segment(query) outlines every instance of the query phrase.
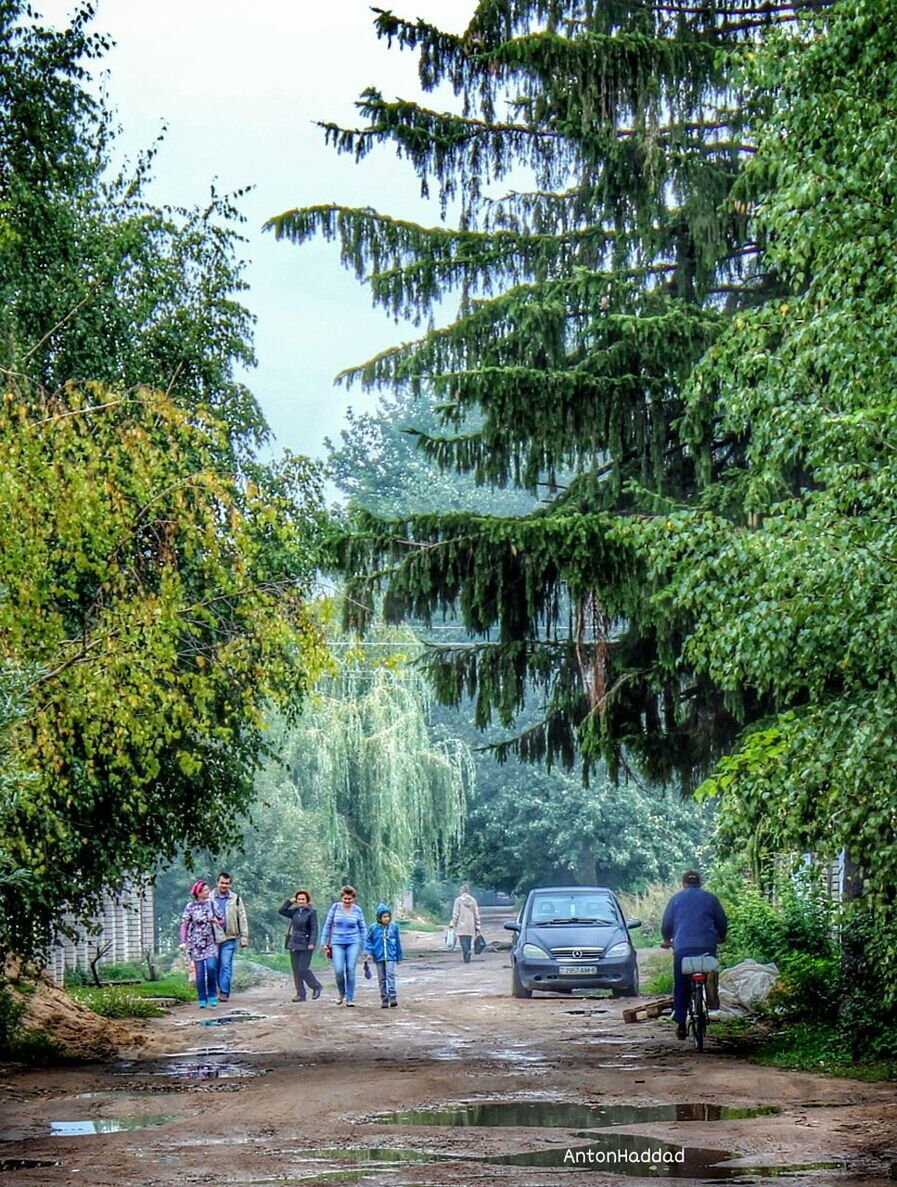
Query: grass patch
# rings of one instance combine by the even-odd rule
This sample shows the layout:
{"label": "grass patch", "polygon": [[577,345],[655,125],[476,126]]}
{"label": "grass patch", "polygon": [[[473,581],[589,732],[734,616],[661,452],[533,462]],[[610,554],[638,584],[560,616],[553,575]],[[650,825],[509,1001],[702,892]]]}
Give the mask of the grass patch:
{"label": "grass patch", "polygon": [[153,1018],[162,1017],[168,1012],[156,1003],[130,991],[133,987],[97,987],[81,986],[68,991],[73,999],[86,1006],[102,1017],[115,1019],[128,1018]]}
{"label": "grass patch", "polygon": [[151,999],[159,997],[174,999],[180,1002],[194,1001],[195,991],[182,973],[171,973],[153,982],[145,981],[138,985],[97,987],[90,985],[71,986],[67,991],[70,996],[103,1017],[114,1018],[150,1018],[163,1016],[167,1011]]}
{"label": "grass patch", "polygon": [[659,969],[654,971],[642,983],[640,992],[651,996],[664,997],[671,996],[673,992],[673,974],[672,969],[664,970]]}
{"label": "grass patch", "polygon": [[849,1044],[843,1034],[829,1022],[802,1022],[784,1026],[771,1018],[753,1016],[716,1021],[711,1024],[711,1035],[724,1048],[750,1059],[754,1063],[796,1071],[807,1071],[872,1082],[897,1080],[897,1062],[888,1060],[857,1060],[851,1053]]}
{"label": "grass patch", "polygon": [[662,937],[659,932],[651,930],[636,929],[630,933],[630,938],[634,947],[638,950],[658,947],[661,943]]}
{"label": "grass patch", "polygon": [[858,1061],[854,1058],[844,1037],[829,1024],[799,1023],[771,1037],[761,1045],[753,1057],[760,1063],[792,1070],[810,1070],[867,1081],[897,1080],[897,1062],[885,1060],[873,1061]]}
{"label": "grass patch", "polygon": [[[291,973],[290,953],[286,951],[277,953],[253,953],[245,956],[241,955],[237,956],[234,962],[234,978],[240,971],[247,972],[239,967],[246,962],[250,962],[280,973]],[[319,955],[316,949],[313,959]]]}

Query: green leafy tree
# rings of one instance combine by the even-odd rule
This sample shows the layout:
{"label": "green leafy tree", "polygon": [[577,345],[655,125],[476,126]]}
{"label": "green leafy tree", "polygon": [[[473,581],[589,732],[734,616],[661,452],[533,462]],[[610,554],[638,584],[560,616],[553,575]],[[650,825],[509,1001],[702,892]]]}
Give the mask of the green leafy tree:
{"label": "green leafy tree", "polygon": [[341,431],[339,446],[327,440],[329,476],[354,508],[365,510],[384,518],[400,518],[407,514],[488,508],[495,515],[513,515],[528,511],[536,505],[534,497],[524,492],[504,490],[483,490],[469,474],[445,471],[417,447],[418,439],[438,431],[437,417],[424,395],[401,392],[396,395],[384,397],[373,414],[355,414],[351,408],[347,414],[347,427]]}
{"label": "green leafy tree", "polygon": [[397,314],[425,316],[453,290],[461,293],[457,319],[346,372],[346,381],[425,396],[437,410],[442,431],[419,438],[425,456],[488,483],[535,491],[548,482],[545,505],[513,519],[480,508],[382,520],[360,513],[341,553],[353,622],[363,626],[383,590],[387,615],[427,617],[451,604],[482,645],[434,653],[431,666],[439,696],[450,703],[475,695],[478,720],[510,724],[534,687],[546,702],[543,724],[520,735],[514,747],[522,757],[589,763],[602,754],[614,772],[624,749],[637,754],[649,774],[665,780],[674,771],[688,787],[762,707],[749,691],[723,693],[704,673],[681,663],[682,625],[650,601],[645,559],[614,525],[696,497],[703,467],[719,478],[742,462],[745,441],[736,434],[714,430],[712,408],[704,408],[705,447],[698,453],[677,429],[686,409],[682,390],[696,363],[732,317],[763,302],[779,281],[759,260],[762,246],[734,189],[754,146],[751,128],[769,104],[765,90],[748,87],[738,69],[771,29],[794,19],[798,6],[757,4],[747,0],[701,8],[686,3],[573,3],[569,0],[481,0],[466,32],[457,36],[380,11],[378,34],[418,55],[424,88],[452,87],[457,109],[445,113],[366,90],[359,101],[360,128],[324,127],[334,147],[361,160],[380,144],[392,145],[457,215],[456,225],[425,228],[366,209],[321,206],[289,211],[271,220],[275,234],[299,244],[315,234],[339,241],[344,262],[369,281],[374,301]]}
{"label": "green leafy tree", "polygon": [[317,514],[315,477],[298,461],[267,472],[264,482],[247,483],[220,467],[227,432],[221,426],[179,409],[168,396],[143,391],[126,395],[95,385],[29,404],[8,391],[0,412],[0,519],[6,526],[0,557],[0,648],[28,674],[26,709],[13,734],[24,775],[4,804],[3,864],[32,871],[31,881],[0,886],[0,949],[25,954],[40,948],[64,905],[75,910],[90,904],[102,888],[173,854],[178,845],[216,846],[234,835],[238,815],[251,801],[253,772],[263,745],[264,710],[269,701],[297,704],[323,659],[323,641],[309,606]]}
{"label": "green leafy tree", "polygon": [[103,888],[172,856],[179,848],[226,845],[253,796],[253,776],[264,745],[264,715],[271,705],[296,706],[323,663],[324,643],[309,602],[322,516],[317,474],[302,458],[263,467],[251,451],[267,431],[254,398],[235,378],[237,368],[252,362],[251,317],[238,300],[243,285],[233,202],[215,196],[204,210],[155,208],[144,197],[154,154],[145,154],[130,174],[114,173],[112,116],[89,91],[87,71],[109,43],[88,31],[95,7],[83,3],[65,30],[48,28],[19,0],[0,1],[0,434],[0,647],[6,671],[17,673],[0,844],[0,969],[6,956],[40,953],[62,911],[87,912]]}
{"label": "green leafy tree", "polygon": [[860,875],[852,881],[873,921],[860,929],[877,938],[866,959],[882,971],[887,997],[897,995],[897,894],[897,769],[893,725],[897,697],[892,658],[896,624],[894,451],[897,446],[895,299],[890,243],[895,195],[890,146],[896,90],[893,29],[875,3],[847,0],[819,16],[802,39],[780,35],[752,64],[753,84],[778,96],[741,184],[743,200],[753,203],[753,224],[767,243],[764,265],[777,273],[786,294],[734,319],[708,353],[689,384],[686,424],[698,451],[704,447],[704,409],[710,408],[721,430],[750,441],[742,473],[724,487],[705,474],[704,507],[627,528],[653,562],[660,600],[689,627],[682,655],[724,691],[754,689],[773,709],[721,763],[704,790],[722,793],[723,836],[731,847],[751,837],[761,848],[835,854],[843,848]]}
{"label": "green leafy tree", "polygon": [[350,644],[336,672],[320,682],[301,719],[285,731],[278,748],[283,767],[269,766],[268,776],[291,786],[298,805],[314,814],[317,825],[316,842],[327,855],[330,891],[349,880],[369,904],[383,897],[392,898],[408,887],[416,860],[422,859],[440,869],[459,847],[463,830],[466,797],[474,774],[468,748],[455,738],[433,739],[428,726],[429,697],[423,680],[411,664],[421,648],[411,633],[389,634],[367,642],[365,649]]}
{"label": "green leafy tree", "polygon": [[[439,868],[452,860],[460,846],[473,768],[469,750],[455,738],[433,738],[429,726],[429,698],[426,686],[409,662],[420,649],[412,634],[386,631],[363,648],[337,639],[333,644],[343,658],[318,684],[296,720],[277,719],[270,727],[268,759],[257,776],[255,801],[235,853],[225,861],[251,908],[254,931],[279,938],[284,926],[276,909],[301,886],[309,889],[319,910],[328,906],[345,881],[357,887],[363,908],[370,912],[379,900],[391,901],[409,887],[418,860]],[[189,878],[186,869],[178,868],[160,878],[162,915],[168,917],[182,906]],[[193,855],[190,868],[214,877],[211,854]]]}
{"label": "green leafy tree", "polygon": [[109,48],[109,40],[88,31],[96,6],[82,3],[66,29],[56,30],[35,22],[22,0],[0,2],[0,366],[53,392],[70,380],[101,381],[126,387],[142,383],[167,392],[185,406],[208,408],[229,427],[231,449],[260,441],[268,432],[256,400],[235,376],[236,368],[253,365],[252,317],[238,299],[245,286],[238,256],[240,215],[232,198],[213,193],[208,205],[190,210],[154,206],[145,197],[156,148],[144,154],[131,170],[114,165],[115,129],[111,112],[87,90],[89,66]]}
{"label": "green leafy tree", "polygon": [[464,857],[464,873],[484,886],[494,886],[520,895],[536,885],[576,883],[608,885],[617,890],[641,891],[651,882],[673,883],[684,868],[706,865],[710,852],[707,838],[713,833],[713,813],[669,792],[641,787],[634,781],[613,785],[607,777],[594,777],[586,788],[578,775],[538,768],[498,767],[490,787],[479,764],[477,794],[468,817]]}

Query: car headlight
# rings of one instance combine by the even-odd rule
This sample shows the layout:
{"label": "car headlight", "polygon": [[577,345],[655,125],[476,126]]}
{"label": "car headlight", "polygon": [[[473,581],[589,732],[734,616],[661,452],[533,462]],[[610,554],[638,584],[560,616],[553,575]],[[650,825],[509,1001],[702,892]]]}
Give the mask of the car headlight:
{"label": "car headlight", "polygon": [[549,954],[537,944],[527,943],[523,947],[523,956],[535,959],[550,959]]}
{"label": "car headlight", "polygon": [[604,953],[605,958],[610,958],[614,959],[628,956],[632,950],[629,942],[623,941],[615,944]]}

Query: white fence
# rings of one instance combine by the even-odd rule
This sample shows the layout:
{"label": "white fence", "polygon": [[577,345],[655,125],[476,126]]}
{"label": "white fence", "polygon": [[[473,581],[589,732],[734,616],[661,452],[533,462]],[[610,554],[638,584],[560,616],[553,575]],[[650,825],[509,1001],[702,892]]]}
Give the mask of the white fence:
{"label": "white fence", "polygon": [[74,941],[58,933],[49,950],[46,971],[57,984],[62,984],[66,970],[80,969],[86,970],[99,949],[109,945],[109,949],[97,964],[101,966],[142,960],[147,951],[154,951],[154,893],[151,885],[130,883],[117,892],[111,892],[104,896],[101,909],[91,926],[79,928],[78,939]]}

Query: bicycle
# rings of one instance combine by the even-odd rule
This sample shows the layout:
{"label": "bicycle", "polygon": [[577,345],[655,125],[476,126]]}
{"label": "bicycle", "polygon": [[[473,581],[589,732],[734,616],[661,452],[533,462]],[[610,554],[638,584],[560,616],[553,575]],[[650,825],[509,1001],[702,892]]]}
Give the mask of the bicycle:
{"label": "bicycle", "polygon": [[691,985],[688,1006],[688,1029],[691,1033],[694,1046],[699,1052],[703,1051],[705,1037],[709,1020],[707,1005],[706,987],[708,975],[718,972],[719,964],[717,958],[709,954],[683,957],[681,965],[682,973],[690,977]]}

